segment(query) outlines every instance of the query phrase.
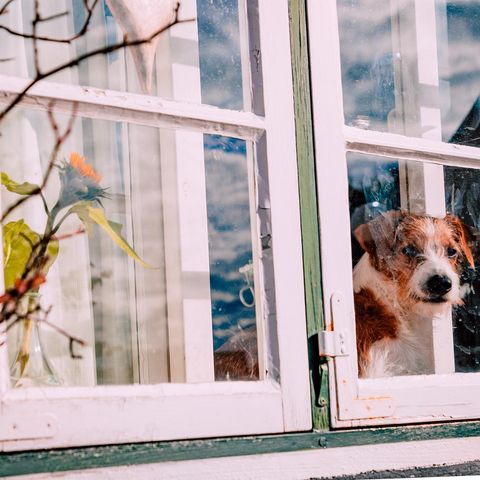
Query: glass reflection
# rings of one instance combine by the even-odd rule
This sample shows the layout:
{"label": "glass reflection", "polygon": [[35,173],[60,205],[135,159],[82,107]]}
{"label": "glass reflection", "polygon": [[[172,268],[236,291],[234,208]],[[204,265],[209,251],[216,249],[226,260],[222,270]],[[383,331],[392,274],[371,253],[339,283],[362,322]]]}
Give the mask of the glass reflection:
{"label": "glass reflection", "polygon": [[[248,197],[254,189],[253,172],[248,170],[248,165],[253,165],[253,151],[245,141],[213,135],[205,135],[204,139],[210,258],[215,378],[219,380],[241,379],[250,380],[259,378],[259,359],[256,316],[259,312],[255,290],[254,251],[251,238],[258,238]],[[220,0],[216,2],[197,1],[202,102],[225,108],[232,109],[250,108],[251,100],[247,82],[242,77],[241,51],[239,25],[242,10],[238,0]]]}
{"label": "glass reflection", "polygon": [[345,123],[362,128],[472,145],[478,144],[479,132],[478,127],[479,106],[478,101],[480,64],[477,53],[478,38],[480,34],[480,7],[477,2],[466,2],[438,0],[428,0],[420,2],[409,0],[378,2],[374,0],[338,0],[339,27],[340,39]]}
{"label": "glass reflection", "polygon": [[207,192],[207,204],[209,231],[210,271],[214,346],[215,374],[217,380],[238,379],[258,379],[259,372],[256,327],[256,302],[250,213],[246,142],[235,139],[210,135],[205,137]]}
{"label": "glass reflection", "polygon": [[478,274],[480,266],[479,256],[480,250],[480,214],[477,201],[480,197],[480,170],[453,168],[445,167],[446,202],[448,210],[458,216],[468,228],[470,233],[470,242],[475,255],[476,271],[465,271],[465,280],[470,286],[464,298],[464,304],[456,308],[454,312],[454,334],[456,371],[467,372],[480,371],[480,278]]}
{"label": "glass reflection", "polygon": [[[242,95],[232,95],[232,86],[241,92],[248,80],[242,70],[242,64],[249,65],[247,40],[241,32],[240,22],[247,23],[243,16],[243,3],[236,0],[181,0],[177,15],[178,23],[166,29],[151,43],[92,57],[75,66],[48,77],[50,81],[105,89],[149,94],[175,100],[224,106],[228,104],[235,109],[249,109],[250,105],[244,104]],[[126,33],[130,40],[147,37],[159,29],[159,25],[169,25],[175,18],[175,2],[100,0],[96,5],[88,24],[88,32],[69,43],[38,41],[39,63],[42,72],[46,72],[89,52],[121,43]],[[38,25],[38,35],[52,39],[68,39],[81,31],[88,17],[83,0],[39,0],[41,15],[55,17]],[[25,78],[32,78],[35,74],[32,41],[0,30],[0,73]],[[34,12],[34,0],[10,3],[7,13],[0,18],[0,24],[13,31],[30,33]],[[206,83],[213,83],[221,88],[211,89],[208,95],[200,93]],[[54,15],[68,11],[68,15]]]}
{"label": "glass reflection", "polygon": [[[429,313],[426,305],[415,306],[411,299],[400,296],[394,301],[396,312],[410,312],[412,308],[418,311],[410,328],[410,334],[415,333],[407,343],[411,346],[417,341],[416,334],[419,321],[430,326],[421,331],[422,340],[414,350],[418,352],[426,346],[432,351],[426,363],[420,358],[415,359],[418,363],[402,370],[393,368],[387,372],[361,366],[360,373],[366,376],[383,376],[426,373],[480,372],[480,304],[479,297],[480,285],[478,276],[480,252],[480,218],[478,206],[480,187],[478,170],[469,169],[436,167],[438,170],[429,170],[423,165],[399,160],[360,154],[348,153],[348,164],[350,208],[352,239],[352,258],[355,269],[354,292],[359,293],[359,274],[366,249],[365,241],[359,233],[367,225],[369,230],[378,232],[374,236],[375,250],[384,244],[379,237],[387,232],[389,226],[395,225],[385,238],[391,245],[384,253],[388,258],[382,271],[382,261],[372,263],[381,270],[381,278],[392,283],[396,292],[406,282],[409,286],[405,291],[409,294],[417,288],[409,283],[421,277],[415,271],[428,265],[428,254],[422,250],[422,228],[416,229],[409,241],[403,245],[412,218],[437,218],[432,222],[440,224],[443,218],[447,219],[447,227],[444,231],[448,236],[452,226],[461,226],[458,234],[454,227],[452,245],[442,247],[438,246],[446,239],[440,235],[434,235],[428,248],[438,256],[436,265],[443,265],[452,279],[452,284],[442,295],[449,295],[458,287],[458,298],[450,302],[451,310]],[[436,211],[443,214],[428,214],[428,208],[432,208],[433,197],[426,201],[435,189],[444,192],[444,197],[436,197]],[[421,287],[415,295],[419,297],[431,291],[433,287]],[[365,303],[357,299],[356,308],[359,317],[363,311]],[[383,220],[397,217],[402,217],[397,223]],[[433,330],[432,325],[434,318],[441,319]],[[400,355],[392,364],[397,365],[403,361]],[[370,278],[370,285],[374,288],[379,286]],[[465,244],[453,245],[464,237]],[[387,290],[383,290],[381,296],[388,296]],[[417,188],[408,188],[415,183]],[[362,328],[357,324],[357,332]],[[383,221],[384,227],[378,227]]]}
{"label": "glass reflection", "polygon": [[[480,34],[480,7],[477,2],[467,2],[436,0],[421,2],[410,0],[379,2],[372,0],[338,0],[345,123],[356,127],[396,133],[478,147],[480,141],[479,60],[477,53],[478,38]],[[476,204],[480,174],[478,170],[419,165],[413,162],[398,162],[351,154],[349,160],[350,201],[352,228],[363,221],[384,213],[392,208],[439,216],[448,212],[458,217],[471,233],[470,245],[477,259],[479,223]],[[453,312],[453,327],[456,371],[480,371],[478,312],[478,275],[468,268],[463,275],[465,282],[471,285],[464,297],[464,304],[455,306]],[[356,264],[363,252],[352,235],[353,260]],[[425,197],[426,190],[430,190],[429,197]]]}
{"label": "glass reflection", "polygon": [[[162,130],[130,124],[78,118],[59,158],[68,160],[71,152],[79,152],[88,165],[74,157],[81,182],[101,183],[101,208],[109,222],[110,234],[106,234],[105,225],[95,221],[85,227],[81,215],[70,214],[59,230],[60,251],[39,293],[45,310],[52,304],[49,321],[85,342],[86,346],[78,349],[81,359],[71,358],[67,340],[40,322],[39,336],[48,363],[64,385],[99,385],[174,382],[201,382],[259,378],[256,319],[258,313],[254,258],[254,236],[251,144],[239,139],[181,131]],[[54,142],[53,133],[44,112],[18,110],[2,122],[0,140],[2,167],[14,180],[40,183]],[[34,231],[41,232],[45,229],[46,211],[39,197],[30,200],[11,215],[8,221],[24,220]],[[62,191],[61,217],[76,201],[61,188],[59,173],[56,168],[45,190],[46,203],[52,208]],[[9,330],[9,353],[13,364],[17,345],[23,334],[19,327]],[[119,237],[123,238],[149,266],[136,261],[119,247]],[[16,199],[14,194],[2,188],[2,204],[7,205]],[[69,120],[58,114],[61,129]]]}

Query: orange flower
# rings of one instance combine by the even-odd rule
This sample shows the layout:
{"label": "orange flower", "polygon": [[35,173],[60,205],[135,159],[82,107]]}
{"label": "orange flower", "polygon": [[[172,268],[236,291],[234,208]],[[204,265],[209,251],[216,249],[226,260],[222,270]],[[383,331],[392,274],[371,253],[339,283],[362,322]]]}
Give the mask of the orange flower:
{"label": "orange flower", "polygon": [[91,165],[85,163],[85,158],[81,156],[76,152],[72,152],[70,155],[70,165],[74,168],[84,177],[86,177],[96,183],[100,183],[102,177],[95,171]]}
{"label": "orange flower", "polygon": [[101,176],[95,171],[93,167],[85,162],[85,158],[73,151],[70,155],[70,162],[65,161],[60,169],[60,173],[61,189],[58,201],[54,208],[55,214],[64,207],[72,205],[80,201],[95,201],[101,204],[101,198],[108,197],[106,190],[100,186]]}

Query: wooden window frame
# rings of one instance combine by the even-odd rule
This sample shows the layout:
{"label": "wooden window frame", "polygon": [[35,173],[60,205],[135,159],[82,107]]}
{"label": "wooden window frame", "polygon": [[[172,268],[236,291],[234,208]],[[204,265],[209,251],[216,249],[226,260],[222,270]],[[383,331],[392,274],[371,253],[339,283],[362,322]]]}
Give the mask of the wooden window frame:
{"label": "wooden window frame", "polygon": [[[0,417],[0,451],[7,451],[121,443],[282,432],[303,431],[311,428],[311,418],[305,322],[301,241],[289,35],[288,0],[259,0],[257,10],[260,33],[264,115],[163,100],[159,98],[43,82],[37,84],[22,101],[22,106],[46,110],[50,101],[55,100],[55,112],[70,112],[73,101],[78,104],[78,116],[107,120],[120,121],[163,128],[185,129],[196,132],[221,134],[256,142],[266,153],[273,248],[273,283],[275,291],[275,319],[280,379],[267,375],[265,379],[254,382],[214,382],[210,383],[83,387],[14,390],[9,388],[7,350],[4,344],[0,352],[0,401],[2,413]],[[24,80],[0,75],[0,103],[5,104],[25,86]]]}
{"label": "wooden window frame", "polygon": [[[447,144],[435,139],[407,137],[403,135],[370,131],[344,125],[342,85],[336,0],[308,1],[310,60],[317,175],[319,219],[321,234],[321,250],[324,310],[327,330],[345,333],[344,347],[347,354],[332,358],[329,370],[331,426],[338,428],[480,418],[480,403],[477,399],[480,392],[480,374],[468,373],[425,375],[376,379],[358,379],[355,335],[347,171],[346,152],[354,152],[405,160],[415,165],[454,166],[469,168],[480,168],[480,149],[466,146]],[[439,361],[439,369],[444,368]]]}

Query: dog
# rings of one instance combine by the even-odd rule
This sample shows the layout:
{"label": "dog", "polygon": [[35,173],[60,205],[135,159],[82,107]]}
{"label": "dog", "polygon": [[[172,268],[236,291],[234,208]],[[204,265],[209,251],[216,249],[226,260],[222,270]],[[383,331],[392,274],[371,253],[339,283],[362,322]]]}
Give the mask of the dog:
{"label": "dog", "polygon": [[447,316],[451,306],[460,305],[470,286],[461,280],[463,269],[475,269],[471,250],[468,244],[469,235],[466,228],[456,216],[448,214],[443,219],[391,210],[356,228],[354,234],[365,253],[355,267],[353,273],[358,363],[359,376],[365,378],[434,373],[433,356],[432,321],[434,316]]}

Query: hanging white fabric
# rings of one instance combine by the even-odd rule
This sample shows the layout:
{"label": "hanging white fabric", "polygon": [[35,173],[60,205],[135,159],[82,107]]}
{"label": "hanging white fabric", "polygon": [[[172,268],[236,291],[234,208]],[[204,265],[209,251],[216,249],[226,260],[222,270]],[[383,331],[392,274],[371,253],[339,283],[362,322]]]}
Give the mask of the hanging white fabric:
{"label": "hanging white fabric", "polygon": [[[175,17],[179,2],[176,0],[107,0],[107,4],[121,29],[129,41],[136,40],[148,39],[157,32],[161,32],[175,21]],[[152,82],[153,69],[155,54],[159,39],[159,35],[157,35],[148,42],[138,45],[130,47],[141,87],[144,93],[150,93]]]}

